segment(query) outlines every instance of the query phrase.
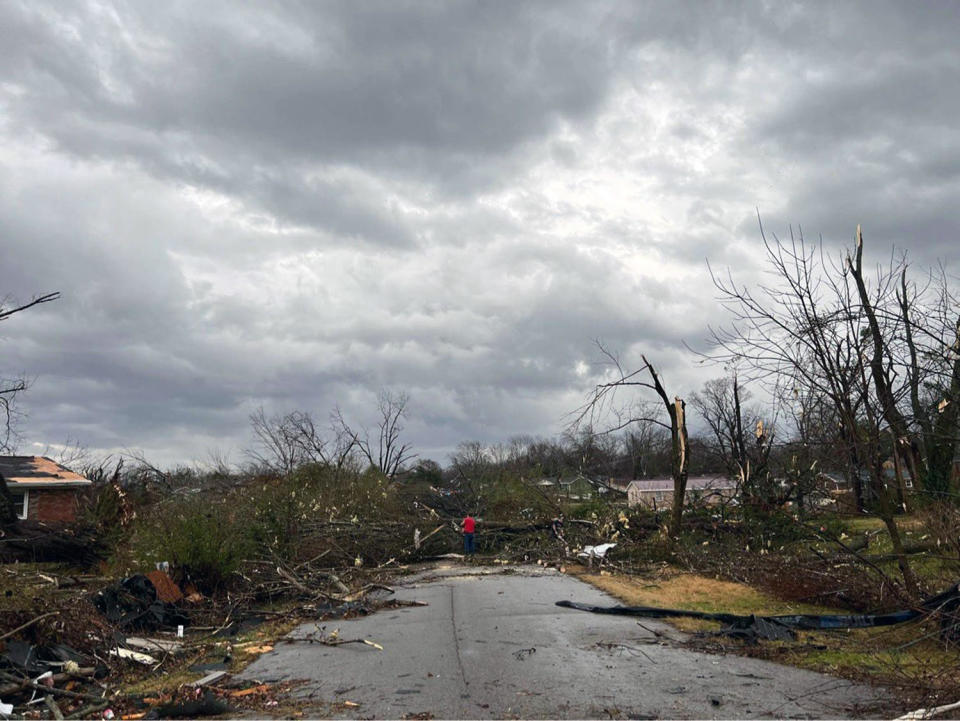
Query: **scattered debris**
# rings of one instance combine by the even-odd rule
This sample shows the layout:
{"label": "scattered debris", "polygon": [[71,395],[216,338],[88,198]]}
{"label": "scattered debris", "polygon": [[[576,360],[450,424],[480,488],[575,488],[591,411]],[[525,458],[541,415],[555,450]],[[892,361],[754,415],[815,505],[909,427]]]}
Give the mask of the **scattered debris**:
{"label": "scattered debris", "polygon": [[641,649],[639,648],[622,643],[612,642],[600,641],[595,644],[599,648],[611,651],[615,649],[621,651],[625,651],[631,655],[634,656],[642,655],[653,664],[656,665],[656,661],[651,656]]}
{"label": "scattered debris", "polygon": [[584,558],[604,558],[608,551],[617,546],[617,543],[605,543],[598,545],[590,545],[584,546],[582,550],[577,555]]}
{"label": "scattered debris", "polygon": [[146,575],[134,575],[102,590],[94,597],[93,604],[112,624],[122,629],[154,630],[161,628],[175,628],[179,625],[189,625],[189,618],[172,604],[159,599],[156,586]]}
{"label": "scattered debris", "polygon": [[184,652],[184,643],[170,639],[156,638],[143,638],[130,636],[125,639],[124,645],[147,652],[161,653],[175,655]]}
{"label": "scattered debris", "polygon": [[162,705],[157,710],[157,717],[162,718],[195,718],[205,716],[214,716],[231,712],[233,709],[225,702],[217,697],[211,690],[196,688],[197,692],[202,692],[202,697],[180,702],[174,702]]}
{"label": "scattered debris", "polygon": [[165,603],[176,603],[185,597],[182,591],[164,570],[154,570],[147,573],[146,576],[154,586],[159,600]]}
{"label": "scattered debris", "polygon": [[336,646],[357,643],[369,646],[381,651],[383,650],[383,646],[370,640],[361,638],[353,639],[343,639],[339,638],[339,628],[329,633],[325,633],[325,627],[318,626],[316,632],[306,635],[303,639],[310,643],[318,643],[329,646]]}
{"label": "scattered debris", "polygon": [[257,655],[267,653],[273,651],[274,647],[271,645],[258,645],[256,646],[251,646],[243,648],[244,653]]}
{"label": "scattered debris", "polygon": [[239,698],[257,694],[261,694],[270,690],[270,685],[266,684],[262,684],[244,689],[233,691],[228,694],[231,698]]}

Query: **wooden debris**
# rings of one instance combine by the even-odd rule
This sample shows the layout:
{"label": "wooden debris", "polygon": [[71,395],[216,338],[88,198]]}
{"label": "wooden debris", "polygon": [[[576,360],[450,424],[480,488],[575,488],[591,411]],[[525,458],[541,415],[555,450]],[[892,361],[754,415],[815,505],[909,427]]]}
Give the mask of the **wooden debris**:
{"label": "wooden debris", "polygon": [[164,602],[175,603],[182,599],[184,595],[181,590],[165,571],[158,570],[154,570],[145,574],[156,589],[158,599]]}
{"label": "wooden debris", "polygon": [[234,691],[229,693],[229,696],[233,698],[237,698],[266,692],[270,690],[270,685],[266,684],[259,685],[240,690]]}
{"label": "wooden debris", "polygon": [[243,648],[243,652],[250,654],[262,654],[270,652],[274,650],[274,647],[271,645],[261,645],[257,646],[252,646]]}
{"label": "wooden debris", "polygon": [[64,719],[63,714],[52,695],[44,695],[44,703],[51,712],[54,718],[60,721]]}
{"label": "wooden debris", "polygon": [[211,685],[229,676],[229,673],[225,671],[215,671],[196,681],[191,684],[193,687],[198,688]]}
{"label": "wooden debris", "polygon": [[48,617],[58,615],[59,612],[55,611],[43,614],[23,624],[12,630],[0,635],[0,640],[8,638],[40,621]]}

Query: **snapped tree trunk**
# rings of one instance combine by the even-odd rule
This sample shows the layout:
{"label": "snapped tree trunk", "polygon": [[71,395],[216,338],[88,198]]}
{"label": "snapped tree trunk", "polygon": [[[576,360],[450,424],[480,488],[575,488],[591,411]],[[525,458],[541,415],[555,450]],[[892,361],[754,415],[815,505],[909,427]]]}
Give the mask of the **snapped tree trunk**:
{"label": "snapped tree trunk", "polygon": [[654,388],[667,410],[671,428],[671,468],[674,485],[673,504],[669,532],[672,538],[679,534],[681,524],[689,466],[688,437],[686,425],[684,401],[677,396],[672,402],[668,396],[655,369],[644,356],[641,356],[654,384]]}
{"label": "snapped tree trunk", "polygon": [[670,532],[672,536],[678,535],[680,529],[688,475],[688,438],[685,420],[685,402],[677,396],[674,401],[671,414],[672,428],[672,473],[674,485],[673,503]]}

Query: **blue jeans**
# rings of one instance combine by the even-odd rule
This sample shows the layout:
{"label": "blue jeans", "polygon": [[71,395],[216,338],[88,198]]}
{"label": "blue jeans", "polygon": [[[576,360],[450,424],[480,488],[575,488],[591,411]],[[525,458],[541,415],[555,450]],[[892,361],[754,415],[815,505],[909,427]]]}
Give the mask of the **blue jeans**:
{"label": "blue jeans", "polygon": [[474,537],[474,533],[463,533],[464,541],[464,552],[467,554],[471,554],[475,553]]}

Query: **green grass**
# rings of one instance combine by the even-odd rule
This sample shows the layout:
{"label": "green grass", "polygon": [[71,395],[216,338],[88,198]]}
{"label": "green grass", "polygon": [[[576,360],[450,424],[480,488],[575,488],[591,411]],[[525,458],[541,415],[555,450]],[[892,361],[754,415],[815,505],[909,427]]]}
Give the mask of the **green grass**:
{"label": "green grass", "polygon": [[862,533],[879,530],[885,530],[885,525],[882,520],[876,517],[868,516],[856,517],[844,518],[842,523],[848,533]]}

